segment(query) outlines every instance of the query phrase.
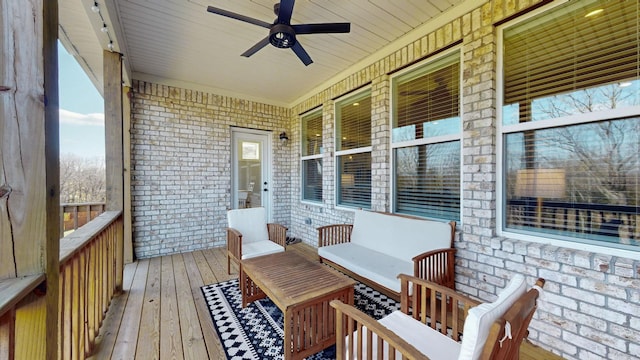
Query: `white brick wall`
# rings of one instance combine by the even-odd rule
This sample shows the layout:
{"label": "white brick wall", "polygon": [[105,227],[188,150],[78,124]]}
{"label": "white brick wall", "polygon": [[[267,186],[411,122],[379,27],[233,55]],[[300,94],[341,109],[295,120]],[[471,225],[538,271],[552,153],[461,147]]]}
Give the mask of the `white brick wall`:
{"label": "white brick wall", "polygon": [[[136,251],[139,256],[152,256],[224,244],[225,211],[229,204],[229,126],[234,125],[273,130],[275,137],[282,129],[293,135],[287,149],[276,148],[275,180],[279,189],[274,196],[276,220],[289,226],[289,234],[316,246],[318,225],[352,222],[352,211],[335,208],[333,99],[365,85],[372,89],[373,185],[372,207],[376,210],[390,210],[389,74],[453,44],[460,44],[463,58],[463,160],[463,216],[457,240],[456,286],[458,290],[489,302],[515,273],[525,274],[530,284],[538,277],[546,278],[545,294],[530,328],[530,340],[568,359],[639,359],[640,350],[640,261],[498,237],[496,233],[496,174],[497,168],[496,93],[497,35],[493,24],[536,5],[542,0],[509,1],[493,0],[480,3],[476,10],[450,22],[397,51],[348,76],[289,110],[237,99],[140,82],[136,82],[133,113],[133,191]],[[323,204],[317,205],[300,203],[300,115],[319,106],[323,107]]]}
{"label": "white brick wall", "polygon": [[141,258],[189,251],[225,245],[226,211],[230,206],[230,130],[232,126],[269,130],[273,130],[274,158],[272,190],[274,194],[274,220],[286,225],[290,219],[287,205],[291,193],[288,177],[291,165],[289,148],[280,147],[277,138],[281,130],[288,130],[289,109],[195,91],[136,81],[133,86],[131,139],[132,143],[132,196],[134,245],[136,256]]}

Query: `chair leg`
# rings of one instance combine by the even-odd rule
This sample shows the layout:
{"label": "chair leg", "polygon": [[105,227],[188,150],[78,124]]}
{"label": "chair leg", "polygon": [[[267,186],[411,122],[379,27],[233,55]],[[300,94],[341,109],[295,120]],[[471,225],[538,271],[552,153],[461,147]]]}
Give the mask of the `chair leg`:
{"label": "chair leg", "polygon": [[232,274],[231,273],[230,268],[230,256],[231,255],[227,254],[227,267],[228,275]]}

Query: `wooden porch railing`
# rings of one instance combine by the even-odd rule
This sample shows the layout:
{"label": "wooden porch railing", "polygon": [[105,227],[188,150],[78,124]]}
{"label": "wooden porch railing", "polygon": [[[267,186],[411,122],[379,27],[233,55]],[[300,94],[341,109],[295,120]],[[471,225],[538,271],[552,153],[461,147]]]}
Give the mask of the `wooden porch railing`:
{"label": "wooden porch railing", "polygon": [[[58,359],[84,359],[91,353],[101,324],[114,294],[122,285],[123,259],[123,221],[122,212],[108,210],[83,227],[60,240],[60,272],[59,327],[58,336],[59,340]],[[33,297],[41,296],[42,290],[37,290],[45,281],[44,273],[34,276],[0,281],[0,359],[22,358],[28,347],[38,346],[27,338],[32,326],[44,328],[44,324],[28,324],[23,323],[19,315],[21,308],[29,306]],[[44,323],[46,316],[42,316],[40,320]]]}
{"label": "wooden porch railing", "polygon": [[66,203],[60,205],[60,237],[63,238],[66,231],[75,230],[89,222],[105,211],[105,202],[91,202],[89,203]]}
{"label": "wooden porch railing", "polygon": [[560,233],[575,234],[582,234],[582,236],[599,236],[624,244],[636,244],[640,239],[640,207],[631,205],[615,205],[584,203],[568,203],[560,201],[545,200],[540,209],[540,219],[537,218],[536,199],[523,199],[521,200],[509,200],[507,210],[507,223],[512,226],[524,228],[539,228]]}

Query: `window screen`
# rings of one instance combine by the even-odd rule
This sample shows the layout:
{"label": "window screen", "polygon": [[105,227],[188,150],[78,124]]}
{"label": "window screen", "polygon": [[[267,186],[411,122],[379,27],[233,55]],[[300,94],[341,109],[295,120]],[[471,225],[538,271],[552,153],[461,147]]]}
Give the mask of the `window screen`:
{"label": "window screen", "polygon": [[337,205],[356,207],[367,209],[371,207],[371,100],[370,91],[362,93],[336,103],[336,169],[337,173],[336,182]]}
{"label": "window screen", "polygon": [[459,56],[457,52],[454,56],[449,56],[396,79],[394,83],[394,111],[393,142],[399,142],[460,133],[461,121],[459,115],[459,92],[460,84]]}
{"label": "window screen", "polygon": [[394,173],[394,212],[448,220],[460,220],[460,139],[461,133],[460,104],[460,53],[456,51],[446,56],[432,61],[417,69],[394,78],[392,82],[393,93],[393,121],[392,138]]}
{"label": "window screen", "polygon": [[396,212],[400,213],[452,220],[459,220],[460,214],[460,141],[398,148],[394,150]]}
{"label": "window screen", "polygon": [[503,33],[504,95],[502,112],[504,155],[505,208],[503,220],[505,229],[574,241],[637,249],[640,244],[640,233],[637,226],[640,216],[638,205],[640,184],[640,83],[638,1],[583,1],[570,2],[505,29]]}
{"label": "window screen", "polygon": [[322,155],[323,151],[322,136],[322,111],[317,111],[302,118],[302,199],[306,201],[321,202],[323,193],[322,188]]}

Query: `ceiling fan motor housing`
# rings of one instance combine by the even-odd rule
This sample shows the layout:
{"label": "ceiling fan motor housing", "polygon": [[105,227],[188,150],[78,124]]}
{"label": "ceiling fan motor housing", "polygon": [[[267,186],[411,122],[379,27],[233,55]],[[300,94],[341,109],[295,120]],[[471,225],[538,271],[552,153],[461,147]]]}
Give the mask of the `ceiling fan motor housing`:
{"label": "ceiling fan motor housing", "polygon": [[278,48],[291,48],[296,42],[296,38],[295,33],[293,29],[290,25],[284,24],[274,24],[270,29],[269,42],[274,46]]}

